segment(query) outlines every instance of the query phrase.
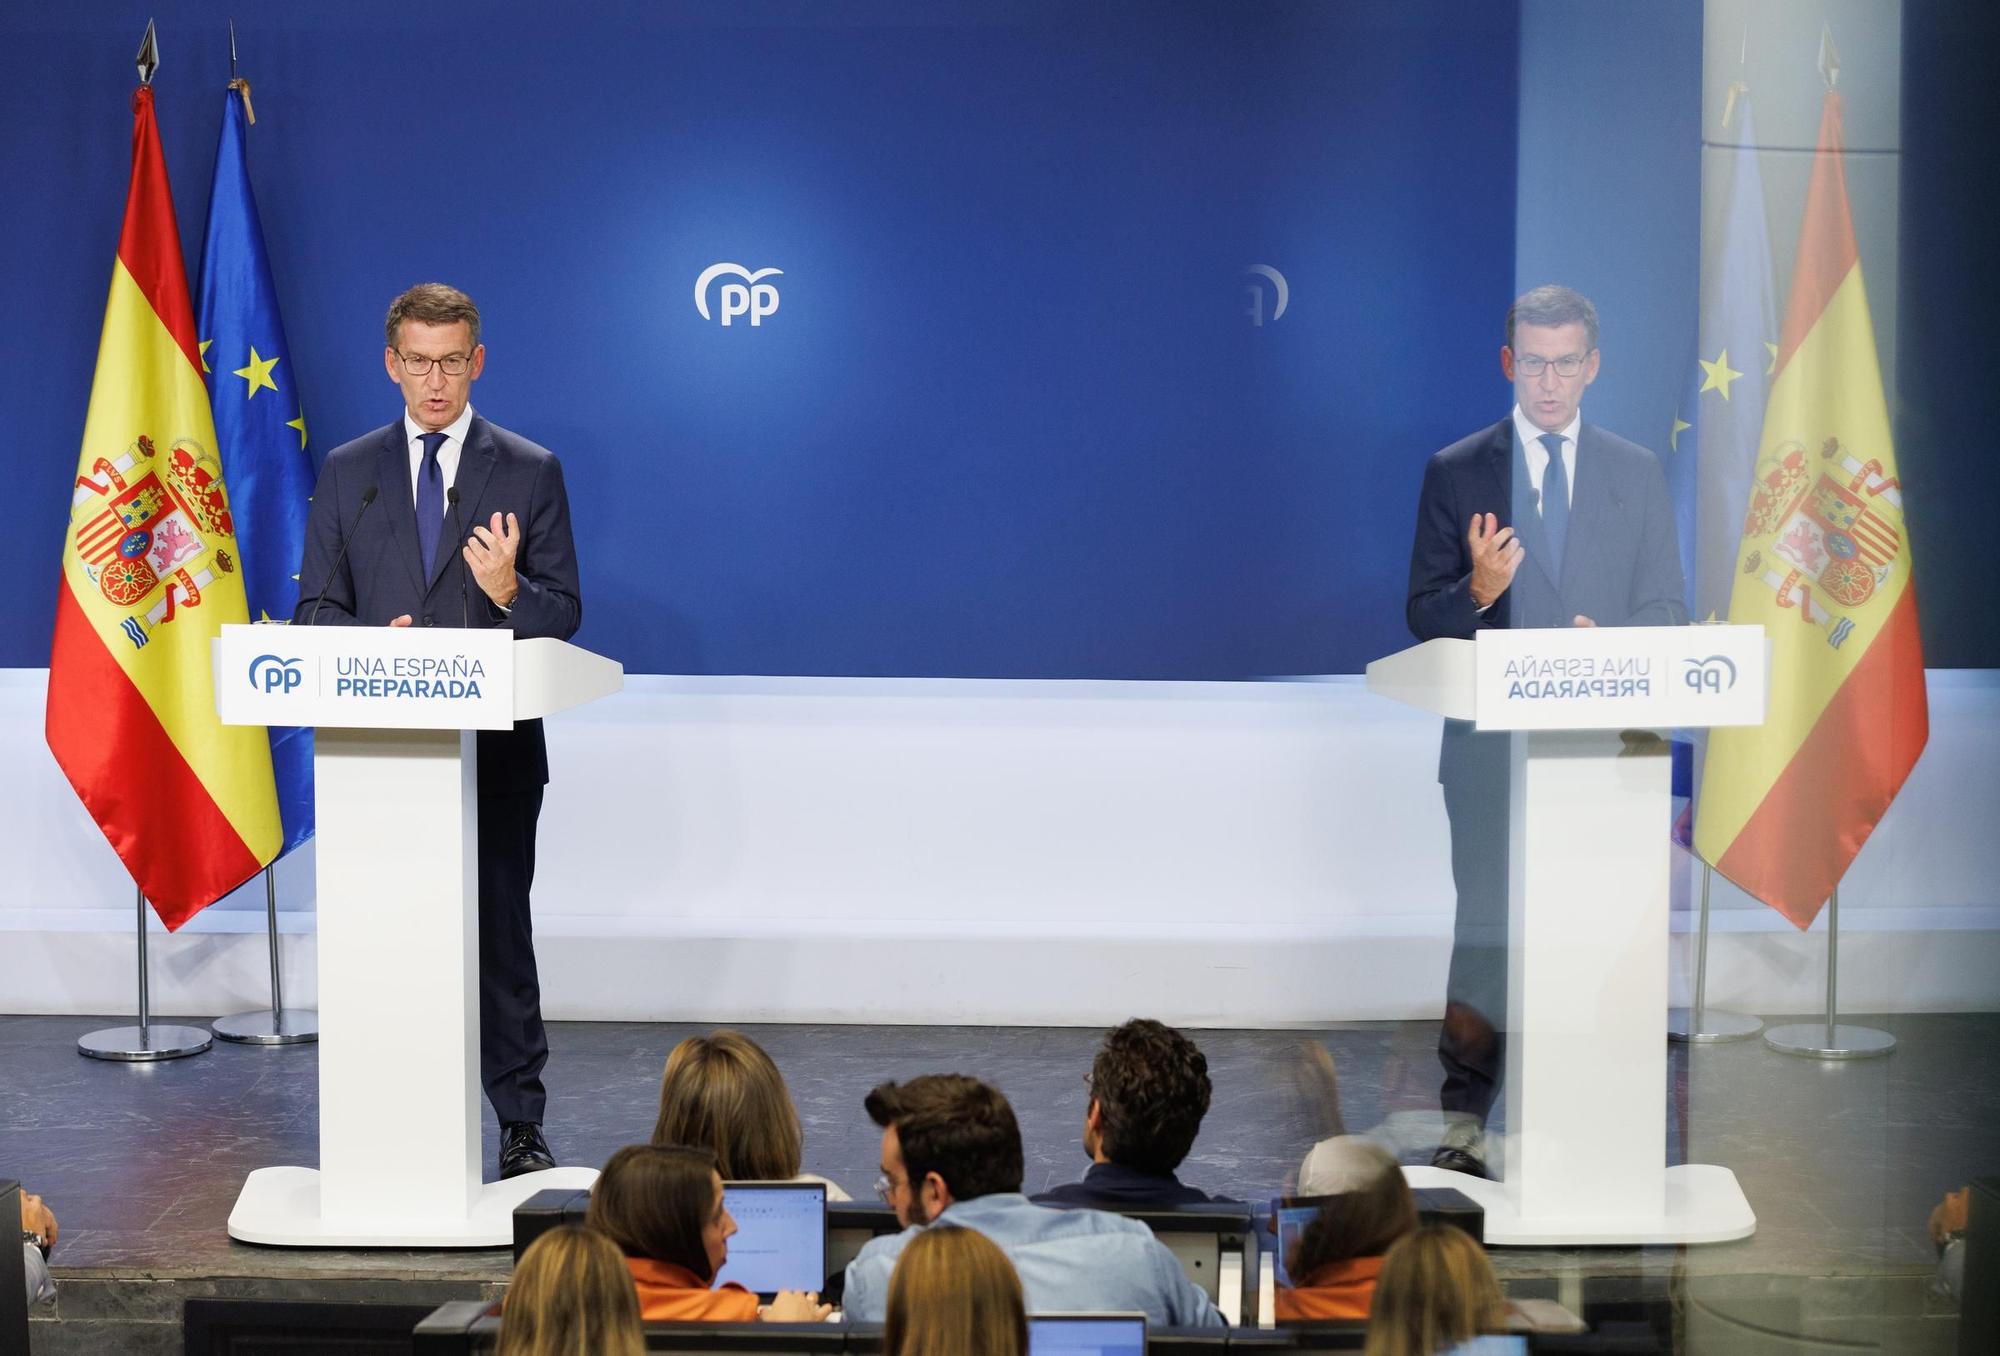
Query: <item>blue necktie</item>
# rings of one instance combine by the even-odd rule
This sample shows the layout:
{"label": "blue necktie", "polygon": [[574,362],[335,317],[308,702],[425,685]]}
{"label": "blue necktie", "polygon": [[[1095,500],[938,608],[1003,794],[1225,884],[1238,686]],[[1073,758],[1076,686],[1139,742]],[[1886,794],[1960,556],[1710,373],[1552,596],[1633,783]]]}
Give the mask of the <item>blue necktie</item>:
{"label": "blue necktie", "polygon": [[441,532],[444,509],[444,490],[442,470],[438,458],[440,449],[447,436],[444,432],[432,432],[420,435],[425,447],[424,458],[418,472],[415,512],[420,554],[427,582],[434,569],[434,558]]}
{"label": "blue necktie", "polygon": [[1540,501],[1543,526],[1551,557],[1551,577],[1560,579],[1570,505],[1567,477],[1562,454],[1564,439],[1562,434],[1546,433],[1539,436],[1539,441],[1548,449],[1549,461],[1543,477]]}

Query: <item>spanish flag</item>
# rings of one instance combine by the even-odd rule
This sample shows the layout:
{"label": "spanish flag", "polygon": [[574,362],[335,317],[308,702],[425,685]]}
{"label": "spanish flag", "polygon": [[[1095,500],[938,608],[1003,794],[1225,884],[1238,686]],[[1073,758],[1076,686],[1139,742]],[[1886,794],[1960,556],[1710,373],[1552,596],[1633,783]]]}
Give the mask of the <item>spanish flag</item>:
{"label": "spanish flag", "polygon": [[215,710],[210,647],[221,626],[248,620],[238,550],[202,373],[202,362],[150,86],[136,91],[132,173],[66,530],[51,654],[46,727],[50,748],[76,792],[170,930],[257,872],[280,848],[280,824],[265,730],[220,725]]}
{"label": "spanish flag", "polygon": [[1826,94],[1789,302],[1783,325],[1731,593],[1729,621],[1763,624],[1772,648],[1769,718],[1763,727],[1712,731],[1695,832],[1696,851],[1721,873],[1804,929],[1811,923],[1905,780],[1928,738],[1927,702],[1905,509],[1844,177],[1840,97]]}

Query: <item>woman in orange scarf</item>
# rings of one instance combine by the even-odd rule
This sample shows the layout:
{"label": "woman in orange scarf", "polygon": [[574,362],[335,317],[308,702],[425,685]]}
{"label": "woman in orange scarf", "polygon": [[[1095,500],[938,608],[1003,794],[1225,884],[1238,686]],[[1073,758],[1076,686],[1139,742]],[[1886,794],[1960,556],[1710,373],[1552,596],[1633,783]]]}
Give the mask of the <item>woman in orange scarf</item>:
{"label": "woman in orange scarf", "polygon": [[1385,1254],[1394,1243],[1417,1228],[1419,1221],[1414,1199],[1397,1161],[1381,1146],[1359,1141],[1349,1151],[1361,1180],[1351,1189],[1329,1197],[1312,1223],[1307,1226],[1286,1265],[1295,1285],[1276,1290],[1275,1315],[1278,1322],[1368,1319]]}
{"label": "woman in orange scarf", "polygon": [[619,1245],[636,1286],[643,1320],[734,1322],[754,1321],[809,1322],[826,1318],[832,1306],[818,1304],[817,1294],[783,1291],[767,1306],[761,1306],[755,1293],[733,1283],[714,1288],[714,1278],[727,1260],[727,1241],[737,1228],[724,1206],[723,1184],[710,1151],[680,1146],[631,1145],[616,1152],[606,1164],[593,1190],[586,1223]]}

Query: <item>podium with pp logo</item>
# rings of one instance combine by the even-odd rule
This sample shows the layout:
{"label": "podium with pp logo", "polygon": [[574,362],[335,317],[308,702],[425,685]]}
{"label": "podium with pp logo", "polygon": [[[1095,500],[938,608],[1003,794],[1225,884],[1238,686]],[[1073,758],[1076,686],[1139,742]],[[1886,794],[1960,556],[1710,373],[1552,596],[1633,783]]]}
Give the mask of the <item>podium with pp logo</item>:
{"label": "podium with pp logo", "polygon": [[315,727],[320,1166],[272,1167],[251,1173],[228,1220],[231,1236],[252,1243],[303,1246],[498,1246],[511,1240],[511,1210],[538,1189],[589,1186],[593,1169],[560,1168],[481,1185],[478,994],[476,734],[584,704],[622,689],[621,665],[555,639],[516,640],[509,630],[231,625],[213,645],[216,708],[224,724]]}
{"label": "podium with pp logo", "polygon": [[1430,1167],[1406,1168],[1412,1187],[1454,1187],[1482,1204],[1488,1243],[1574,1245],[1718,1242],[1751,1235],[1756,1219],[1731,1169],[1717,1165],[1665,1163],[1671,786],[1669,748],[1656,731],[1761,724],[1765,717],[1767,657],[1762,627],[1726,626],[1485,630],[1474,640],[1436,639],[1369,664],[1369,691],[1507,737],[1508,900],[1505,1119],[1499,1182]]}

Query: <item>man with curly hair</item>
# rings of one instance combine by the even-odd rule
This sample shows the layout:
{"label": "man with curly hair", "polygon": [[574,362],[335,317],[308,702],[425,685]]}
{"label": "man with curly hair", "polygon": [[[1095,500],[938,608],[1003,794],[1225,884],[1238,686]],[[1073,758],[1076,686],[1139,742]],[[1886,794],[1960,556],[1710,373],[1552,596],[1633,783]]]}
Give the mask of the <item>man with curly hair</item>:
{"label": "man with curly hair", "polygon": [[1106,1033],[1086,1081],[1089,1089],[1082,1144],[1092,1164],[1081,1181],[1056,1187],[1033,1198],[1039,1203],[1104,1209],[1163,1208],[1220,1199],[1179,1181],[1175,1172],[1190,1150],[1211,1101],[1212,1088],[1204,1054],[1185,1035],[1153,1019],[1134,1019]]}

